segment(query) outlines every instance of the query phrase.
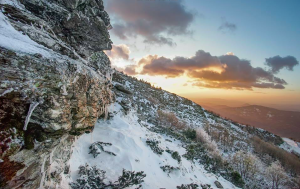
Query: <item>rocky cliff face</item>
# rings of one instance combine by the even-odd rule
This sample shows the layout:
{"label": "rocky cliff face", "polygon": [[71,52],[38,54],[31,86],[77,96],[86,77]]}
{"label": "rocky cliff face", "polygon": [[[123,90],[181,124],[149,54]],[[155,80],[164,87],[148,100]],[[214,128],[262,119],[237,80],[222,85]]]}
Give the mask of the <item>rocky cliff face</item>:
{"label": "rocky cliff face", "polygon": [[104,9],[102,0],[27,0],[13,1],[0,0],[0,6],[1,10],[0,15],[0,171],[0,188],[52,188],[59,187],[60,180],[68,170],[68,162],[71,152],[71,146],[77,135],[91,130],[99,117],[107,115],[106,106],[115,99],[111,88],[111,78],[113,73],[108,57],[101,51],[111,49],[111,42],[108,31],[111,27],[108,15]]}

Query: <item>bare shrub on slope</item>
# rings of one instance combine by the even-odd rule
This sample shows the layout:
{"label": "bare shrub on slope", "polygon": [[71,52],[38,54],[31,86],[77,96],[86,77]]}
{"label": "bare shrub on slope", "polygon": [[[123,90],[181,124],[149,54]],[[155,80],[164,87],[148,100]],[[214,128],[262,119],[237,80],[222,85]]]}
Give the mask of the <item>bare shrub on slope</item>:
{"label": "bare shrub on slope", "polygon": [[253,179],[255,175],[259,172],[259,166],[261,165],[260,161],[256,156],[249,152],[241,151],[237,151],[233,156],[231,160],[231,162],[234,168],[239,172],[243,179]]}
{"label": "bare shrub on slope", "polygon": [[170,128],[175,128],[181,130],[187,127],[186,123],[183,122],[179,120],[173,112],[168,112],[160,110],[157,110],[158,120],[160,125]]}
{"label": "bare shrub on slope", "polygon": [[284,186],[286,183],[288,179],[288,176],[279,161],[275,161],[277,162],[274,162],[267,168],[266,172],[266,176],[270,183],[271,183],[272,187],[272,189],[277,189],[281,186]]}
{"label": "bare shrub on slope", "polygon": [[297,174],[299,177],[300,173],[300,161],[298,157],[268,142],[266,142],[257,137],[253,137],[252,141],[255,152],[259,154],[259,156],[263,156],[266,154],[267,154],[273,158],[273,160],[279,160],[282,165],[285,169],[287,171],[292,175],[296,176]]}

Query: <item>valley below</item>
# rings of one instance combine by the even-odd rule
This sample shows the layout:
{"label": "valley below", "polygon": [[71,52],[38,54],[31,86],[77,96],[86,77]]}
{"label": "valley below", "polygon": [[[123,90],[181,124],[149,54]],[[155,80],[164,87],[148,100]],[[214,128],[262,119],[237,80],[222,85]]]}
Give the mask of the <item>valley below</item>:
{"label": "valley below", "polygon": [[246,124],[250,126],[267,130],[282,137],[291,138],[295,140],[300,141],[300,111],[293,111],[281,110],[264,106],[256,105],[245,104],[239,103],[231,105],[225,102],[220,101],[215,103],[211,102],[207,102],[204,100],[197,102],[206,109],[214,112],[225,118],[230,119],[239,123]]}

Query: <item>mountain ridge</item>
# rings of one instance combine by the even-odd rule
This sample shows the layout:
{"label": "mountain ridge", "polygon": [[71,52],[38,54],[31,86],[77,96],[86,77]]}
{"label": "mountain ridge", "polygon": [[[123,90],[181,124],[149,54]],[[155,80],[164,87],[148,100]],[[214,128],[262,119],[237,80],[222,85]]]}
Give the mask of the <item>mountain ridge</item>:
{"label": "mountain ridge", "polygon": [[254,105],[238,107],[220,106],[216,106],[204,105],[207,109],[215,112],[226,118],[232,119],[241,123],[246,124],[267,130],[283,137],[292,138],[295,140],[299,141],[300,139],[297,133],[300,132],[299,121],[300,112],[296,111],[278,110],[280,109],[271,108],[259,105]]}

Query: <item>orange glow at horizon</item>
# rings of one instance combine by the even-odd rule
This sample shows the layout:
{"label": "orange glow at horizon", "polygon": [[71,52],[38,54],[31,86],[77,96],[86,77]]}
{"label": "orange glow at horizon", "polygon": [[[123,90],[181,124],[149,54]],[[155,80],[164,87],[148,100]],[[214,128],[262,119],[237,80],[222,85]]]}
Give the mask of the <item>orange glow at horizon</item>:
{"label": "orange glow at horizon", "polygon": [[194,101],[199,101],[200,99],[211,98],[217,98],[231,100],[235,100],[244,101],[248,103],[265,104],[300,104],[300,91],[294,91],[287,89],[282,90],[278,89],[263,89],[255,88],[252,90],[241,90],[231,89],[213,88],[209,88],[194,86],[192,84],[193,81],[188,77],[184,76],[173,78],[168,78],[161,76],[137,75],[137,79],[142,79],[150,83],[156,87],[160,87],[164,90],[171,92],[190,99]]}

